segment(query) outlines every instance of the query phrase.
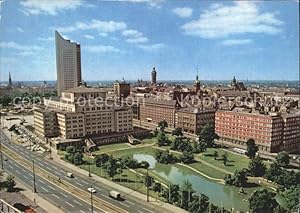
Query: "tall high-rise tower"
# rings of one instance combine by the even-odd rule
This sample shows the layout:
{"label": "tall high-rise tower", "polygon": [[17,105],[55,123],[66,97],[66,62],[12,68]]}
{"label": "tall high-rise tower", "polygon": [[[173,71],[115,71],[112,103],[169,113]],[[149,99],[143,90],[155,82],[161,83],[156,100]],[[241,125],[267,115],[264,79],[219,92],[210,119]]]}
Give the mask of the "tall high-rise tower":
{"label": "tall high-rise tower", "polygon": [[9,73],[8,86],[8,87],[12,87],[12,81],[10,71]]}
{"label": "tall high-rise tower", "polygon": [[81,57],[80,44],[64,39],[56,30],[55,32],[56,54],[57,79],[57,92],[58,96],[61,96],[61,93],[66,90],[72,88],[79,86],[81,81]]}
{"label": "tall high-rise tower", "polygon": [[151,73],[151,82],[152,84],[156,84],[157,82],[157,73],[155,69],[155,67],[153,67],[153,69]]}

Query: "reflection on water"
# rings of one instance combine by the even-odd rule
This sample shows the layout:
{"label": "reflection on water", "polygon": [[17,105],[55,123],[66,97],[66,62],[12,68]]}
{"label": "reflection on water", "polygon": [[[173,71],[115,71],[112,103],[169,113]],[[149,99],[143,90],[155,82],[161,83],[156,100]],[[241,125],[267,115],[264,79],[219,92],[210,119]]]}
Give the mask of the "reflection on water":
{"label": "reflection on water", "polygon": [[181,185],[185,180],[189,180],[192,184],[194,190],[198,193],[202,193],[208,196],[213,203],[222,206],[222,205],[226,208],[233,208],[241,210],[248,210],[248,204],[242,200],[250,195],[241,195],[238,193],[239,189],[234,187],[231,187],[209,181],[209,180],[199,175],[197,175],[192,171],[188,169],[178,165],[167,165],[161,164],[156,161],[155,157],[150,154],[133,154],[133,158],[139,161],[145,160],[150,164],[150,168],[152,172],[157,174],[164,179],[168,180],[174,184],[177,184]]}

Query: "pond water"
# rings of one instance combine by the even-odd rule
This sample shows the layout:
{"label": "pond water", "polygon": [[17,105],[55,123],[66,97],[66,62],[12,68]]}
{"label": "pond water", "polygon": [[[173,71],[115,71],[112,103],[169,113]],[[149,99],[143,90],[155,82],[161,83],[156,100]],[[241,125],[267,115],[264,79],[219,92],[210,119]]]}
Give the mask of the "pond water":
{"label": "pond water", "polygon": [[239,188],[226,186],[222,184],[216,183],[202,176],[187,168],[183,167],[179,165],[167,165],[158,163],[153,155],[149,154],[133,154],[133,158],[139,161],[145,160],[150,164],[150,168],[152,172],[169,181],[174,184],[182,185],[185,180],[191,182],[196,193],[201,193],[207,195],[214,204],[219,206],[223,206],[228,209],[235,208],[233,209],[239,210],[248,211],[248,203],[242,200],[249,197],[250,193],[244,195],[238,194]]}

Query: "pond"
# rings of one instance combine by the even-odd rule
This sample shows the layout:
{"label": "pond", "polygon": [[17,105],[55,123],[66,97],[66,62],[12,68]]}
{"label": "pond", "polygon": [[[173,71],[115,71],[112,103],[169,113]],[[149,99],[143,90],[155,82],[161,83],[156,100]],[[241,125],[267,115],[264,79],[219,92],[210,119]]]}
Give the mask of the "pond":
{"label": "pond", "polygon": [[164,164],[158,163],[153,155],[143,153],[145,154],[133,154],[133,158],[139,161],[145,160],[150,164],[150,168],[152,172],[167,180],[169,180],[171,183],[181,185],[186,180],[192,183],[194,189],[197,193],[201,193],[207,195],[214,204],[219,206],[223,206],[227,209],[233,208],[238,210],[248,211],[248,203],[242,200],[248,198],[253,190],[244,190],[248,193],[244,195],[238,194],[239,188],[227,186],[222,184],[216,183],[205,178],[198,174],[193,171],[179,165],[170,164],[166,165]]}

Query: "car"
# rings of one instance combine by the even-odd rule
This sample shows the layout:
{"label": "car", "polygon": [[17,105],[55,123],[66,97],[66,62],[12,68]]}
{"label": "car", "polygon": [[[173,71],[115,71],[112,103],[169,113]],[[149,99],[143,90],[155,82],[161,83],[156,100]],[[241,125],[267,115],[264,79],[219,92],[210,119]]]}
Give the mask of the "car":
{"label": "car", "polygon": [[89,187],[91,188],[88,188],[88,191],[92,193],[96,193],[96,191],[93,187]]}

